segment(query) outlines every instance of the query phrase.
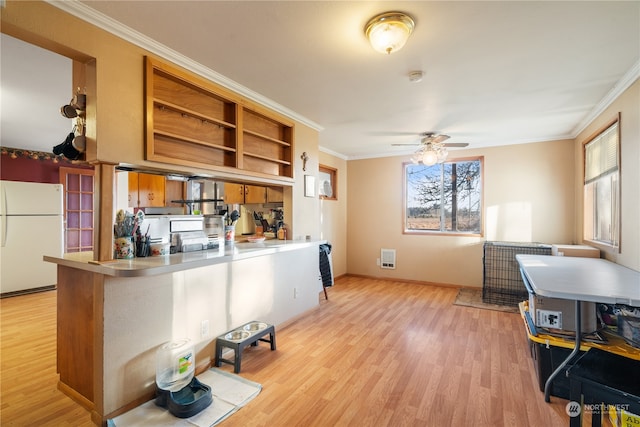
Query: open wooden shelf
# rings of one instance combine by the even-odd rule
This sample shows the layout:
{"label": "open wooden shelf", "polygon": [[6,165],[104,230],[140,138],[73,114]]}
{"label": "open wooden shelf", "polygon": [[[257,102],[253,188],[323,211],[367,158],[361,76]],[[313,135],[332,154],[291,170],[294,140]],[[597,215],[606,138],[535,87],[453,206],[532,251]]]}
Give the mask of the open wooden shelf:
{"label": "open wooden shelf", "polygon": [[200,113],[163,100],[158,99],[154,99],[154,104],[161,110],[166,108],[174,111],[183,115],[187,115],[195,118],[200,120],[204,123],[208,123],[220,126],[226,128],[233,129],[237,128],[235,124],[218,119],[218,118],[206,115]]}
{"label": "open wooden shelf", "polygon": [[260,159],[273,162],[275,163],[279,163],[285,165],[291,165],[291,162],[277,159],[269,158],[271,157],[262,156],[257,154],[246,152],[242,153],[246,156]]}
{"label": "open wooden shelf", "polygon": [[170,164],[194,166],[214,170],[231,168],[249,173],[293,179],[293,149],[294,123],[274,112],[244,99],[234,93],[180,69],[147,57],[145,65],[146,79],[145,83],[146,97],[146,159]]}
{"label": "open wooden shelf", "polygon": [[154,133],[158,136],[162,136],[176,140],[180,140],[191,143],[195,144],[199,144],[205,146],[230,152],[235,153],[236,149],[231,147],[223,146],[225,145],[214,144],[207,141],[188,137],[181,135],[173,134],[169,132],[164,132],[157,129]]}
{"label": "open wooden shelf", "polygon": [[261,138],[267,141],[282,145],[288,147],[292,146],[289,142],[283,141],[278,139],[272,138],[268,136],[260,134],[260,133],[245,129],[243,132],[246,134]]}

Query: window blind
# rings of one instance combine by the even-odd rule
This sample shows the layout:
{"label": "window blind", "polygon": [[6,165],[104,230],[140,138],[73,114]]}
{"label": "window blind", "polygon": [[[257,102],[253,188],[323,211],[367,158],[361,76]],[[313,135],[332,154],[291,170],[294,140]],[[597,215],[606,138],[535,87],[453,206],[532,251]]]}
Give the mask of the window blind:
{"label": "window blind", "polygon": [[618,169],[618,122],[616,122],[591,141],[585,145],[585,185],[597,179]]}

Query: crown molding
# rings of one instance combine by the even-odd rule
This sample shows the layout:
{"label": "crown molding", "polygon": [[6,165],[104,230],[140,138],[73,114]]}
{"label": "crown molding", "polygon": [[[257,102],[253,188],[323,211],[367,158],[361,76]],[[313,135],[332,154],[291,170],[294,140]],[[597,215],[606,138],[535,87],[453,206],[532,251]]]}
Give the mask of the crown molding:
{"label": "crown molding", "polygon": [[589,125],[600,115],[626,90],[637,80],[640,78],[640,61],[637,61],[630,69],[614,86],[596,106],[584,118],[574,129],[572,133],[574,140]]}
{"label": "crown molding", "polygon": [[320,152],[339,158],[343,160],[349,160],[348,156],[345,155],[322,146],[319,146],[318,148]]}
{"label": "crown molding", "polygon": [[[78,0],[61,1],[57,0],[43,0],[51,5],[108,32],[188,70],[267,107],[303,124],[319,132],[325,129],[322,126],[267,98],[255,92],[185,56],[122,24],[82,3]],[[607,94],[576,126],[570,135],[559,136],[550,140],[574,139],[640,77],[640,61],[638,61],[630,69],[614,86]],[[345,160],[353,160],[394,156],[399,155],[394,153],[348,156],[320,146],[319,150]],[[542,142],[540,141],[527,141],[531,142]],[[1,4],[5,0],[0,0]]]}
{"label": "crown molding", "polygon": [[320,132],[325,128],[308,119],[262,95],[203,65],[127,26],[76,0],[61,1],[57,0],[43,0],[49,4],[110,33],[196,74],[237,93],[249,99]]}

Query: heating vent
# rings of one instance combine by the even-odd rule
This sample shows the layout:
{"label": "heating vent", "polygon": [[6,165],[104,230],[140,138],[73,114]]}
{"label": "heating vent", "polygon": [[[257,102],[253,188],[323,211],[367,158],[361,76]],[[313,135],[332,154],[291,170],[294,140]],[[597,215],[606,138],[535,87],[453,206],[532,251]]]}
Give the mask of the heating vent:
{"label": "heating vent", "polygon": [[396,249],[381,249],[381,268],[386,269],[396,269]]}

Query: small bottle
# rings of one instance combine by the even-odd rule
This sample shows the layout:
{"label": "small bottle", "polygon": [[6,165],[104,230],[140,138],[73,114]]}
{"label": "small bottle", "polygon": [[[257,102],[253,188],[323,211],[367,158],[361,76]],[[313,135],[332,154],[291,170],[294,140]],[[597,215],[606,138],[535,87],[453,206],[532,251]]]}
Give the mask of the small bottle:
{"label": "small bottle", "polygon": [[285,240],[286,238],[286,232],[284,227],[283,226],[279,228],[277,232],[277,236],[279,240]]}

